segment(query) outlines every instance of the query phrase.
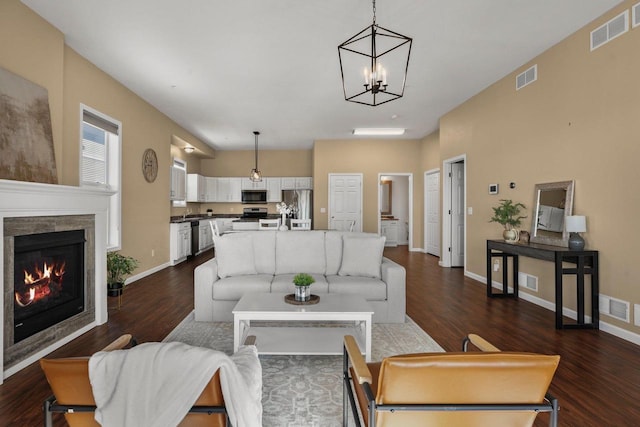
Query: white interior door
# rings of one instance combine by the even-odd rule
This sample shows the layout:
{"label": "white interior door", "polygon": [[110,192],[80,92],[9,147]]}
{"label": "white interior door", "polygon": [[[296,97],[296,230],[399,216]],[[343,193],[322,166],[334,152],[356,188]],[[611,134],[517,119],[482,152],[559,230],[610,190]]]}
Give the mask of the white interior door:
{"label": "white interior door", "polygon": [[464,266],[464,234],[465,226],[464,222],[465,218],[464,183],[464,162],[458,162],[451,165],[451,256],[451,267],[458,267]]}
{"label": "white interior door", "polygon": [[334,174],[329,174],[329,229],[349,231],[352,221],[355,221],[353,231],[362,231],[362,174],[346,174],[342,175]]}
{"label": "white interior door", "polygon": [[439,257],[440,255],[440,184],[439,179],[440,175],[439,171],[425,174],[425,244],[426,252]]}

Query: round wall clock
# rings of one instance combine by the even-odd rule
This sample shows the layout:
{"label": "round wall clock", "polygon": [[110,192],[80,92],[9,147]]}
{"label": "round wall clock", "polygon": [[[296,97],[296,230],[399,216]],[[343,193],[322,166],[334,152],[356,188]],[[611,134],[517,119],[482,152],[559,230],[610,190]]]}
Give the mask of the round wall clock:
{"label": "round wall clock", "polygon": [[158,164],[156,152],[151,148],[145,150],[142,160],[142,171],[146,181],[151,183],[155,181],[158,171]]}

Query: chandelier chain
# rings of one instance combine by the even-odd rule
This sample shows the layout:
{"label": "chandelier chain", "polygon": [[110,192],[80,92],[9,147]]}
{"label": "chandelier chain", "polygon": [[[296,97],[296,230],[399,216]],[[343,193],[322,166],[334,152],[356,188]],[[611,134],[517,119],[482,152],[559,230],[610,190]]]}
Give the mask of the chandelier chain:
{"label": "chandelier chain", "polygon": [[372,1],[373,5],[373,23],[375,26],[376,22],[376,1],[374,0]]}

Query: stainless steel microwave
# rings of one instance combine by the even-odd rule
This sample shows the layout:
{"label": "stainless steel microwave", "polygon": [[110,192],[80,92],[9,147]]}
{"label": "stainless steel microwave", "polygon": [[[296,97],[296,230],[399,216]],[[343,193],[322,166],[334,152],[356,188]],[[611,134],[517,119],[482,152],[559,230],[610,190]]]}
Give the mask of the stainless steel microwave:
{"label": "stainless steel microwave", "polygon": [[241,196],[241,200],[243,204],[267,204],[267,190],[242,190]]}

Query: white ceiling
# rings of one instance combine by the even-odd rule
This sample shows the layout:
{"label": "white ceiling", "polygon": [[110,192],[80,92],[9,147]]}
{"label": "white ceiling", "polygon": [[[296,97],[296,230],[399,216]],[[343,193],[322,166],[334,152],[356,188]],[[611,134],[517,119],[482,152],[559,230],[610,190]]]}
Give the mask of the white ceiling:
{"label": "white ceiling", "polygon": [[378,0],[376,4],[378,25],[414,38],[404,98],[374,107],[345,102],[342,89],[337,46],[372,23],[372,6],[369,0],[108,0],[21,0],[66,35],[66,44],[215,149],[225,150],[254,149],[254,130],[260,130],[260,149],[311,148],[314,140],[359,138],[351,134],[354,127],[406,127],[404,138],[422,138],[437,129],[439,117],[574,32],[622,0]]}

